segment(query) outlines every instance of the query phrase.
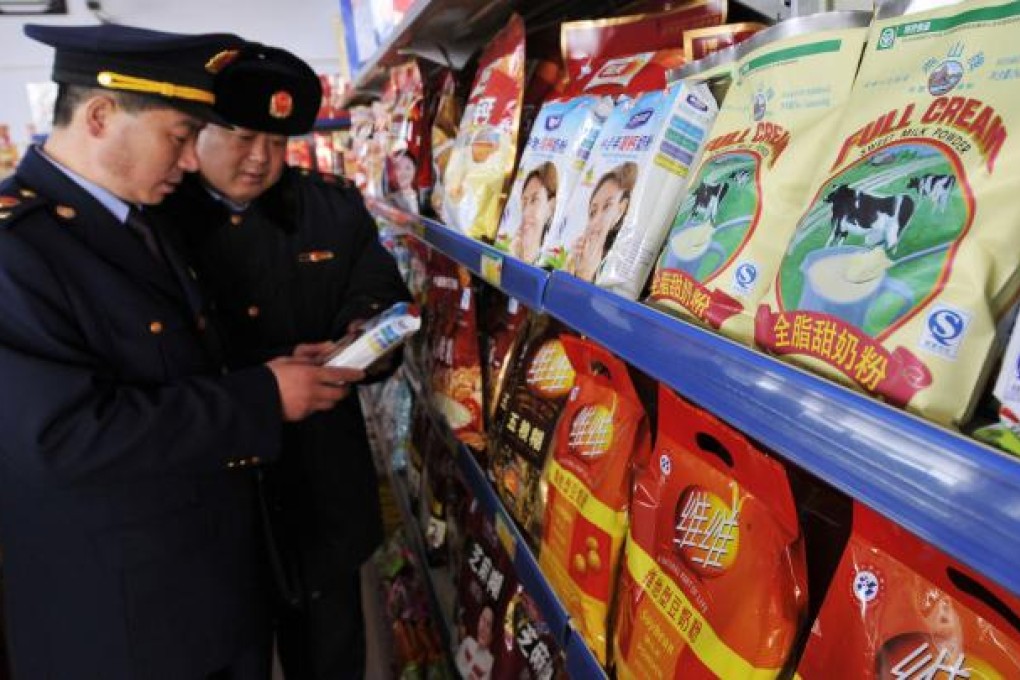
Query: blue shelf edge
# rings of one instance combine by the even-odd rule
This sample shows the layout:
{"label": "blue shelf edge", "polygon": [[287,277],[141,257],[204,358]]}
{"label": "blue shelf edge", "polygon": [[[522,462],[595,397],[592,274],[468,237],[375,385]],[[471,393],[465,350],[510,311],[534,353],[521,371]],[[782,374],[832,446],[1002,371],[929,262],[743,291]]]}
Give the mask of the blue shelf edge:
{"label": "blue shelf edge", "polygon": [[551,276],[542,310],[607,347],[629,363],[662,382],[777,453],[901,525],[933,545],[1018,595],[1020,588],[1020,461],[914,416],[646,306],[624,299],[559,271]]}

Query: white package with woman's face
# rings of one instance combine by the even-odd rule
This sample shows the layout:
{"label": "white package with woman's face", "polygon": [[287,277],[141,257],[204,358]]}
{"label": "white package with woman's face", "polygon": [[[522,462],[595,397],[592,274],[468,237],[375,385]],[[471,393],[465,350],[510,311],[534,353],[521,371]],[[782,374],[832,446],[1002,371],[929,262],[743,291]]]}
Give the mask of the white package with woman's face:
{"label": "white package with woman's face", "polygon": [[530,264],[537,259],[542,242],[550,227],[562,219],[573,191],[603,125],[612,108],[612,100],[608,97],[585,95],[574,99],[553,101],[545,104],[537,117],[519,166],[519,170],[506,205],[494,246]]}
{"label": "white package with woman's face", "polygon": [[650,92],[619,102],[607,121],[561,221],[555,225],[544,242],[539,265],[566,270],[585,280],[593,280],[606,254],[615,250],[620,253],[609,287],[634,298],[638,295],[653,261],[657,247],[650,248],[643,277],[635,263],[643,249],[644,232],[666,228],[686,185],[688,170],[693,163],[718,108],[706,86],[681,83],[664,90]]}

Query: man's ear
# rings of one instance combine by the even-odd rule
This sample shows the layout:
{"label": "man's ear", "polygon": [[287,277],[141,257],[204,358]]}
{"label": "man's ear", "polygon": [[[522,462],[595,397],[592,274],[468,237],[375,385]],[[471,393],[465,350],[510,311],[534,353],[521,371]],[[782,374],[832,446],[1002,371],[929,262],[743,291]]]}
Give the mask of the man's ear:
{"label": "man's ear", "polygon": [[109,128],[111,120],[118,108],[116,101],[110,96],[103,94],[97,94],[88,98],[81,107],[80,114],[84,118],[85,127],[91,137],[103,137]]}

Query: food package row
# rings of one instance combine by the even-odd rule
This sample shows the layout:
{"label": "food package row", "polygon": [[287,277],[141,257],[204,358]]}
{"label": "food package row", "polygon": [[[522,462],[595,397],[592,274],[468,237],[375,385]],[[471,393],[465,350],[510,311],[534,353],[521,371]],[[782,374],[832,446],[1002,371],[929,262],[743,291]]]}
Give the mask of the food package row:
{"label": "food package row", "polygon": [[[657,403],[640,394],[633,371],[601,346],[573,335],[547,317],[528,315],[504,298],[500,323],[482,323],[481,346],[487,347],[485,393],[494,393],[489,428],[489,469],[495,490],[538,556],[541,569],[595,655],[621,678],[670,677],[775,677],[795,671],[800,678],[891,678],[957,672],[957,677],[1010,677],[1020,672],[1020,601],[861,505],[854,505],[851,537],[820,547],[809,525],[830,534],[834,523],[852,524],[846,516],[812,521],[796,479],[804,477],[722,422],[659,386]],[[492,597],[479,606],[486,585],[476,583],[460,613],[462,634],[493,643],[493,627],[503,620]],[[504,572],[494,554],[498,538],[489,526],[485,545],[468,538],[458,562],[468,569],[462,580]],[[818,566],[828,552],[835,556],[826,576],[818,578]]]}

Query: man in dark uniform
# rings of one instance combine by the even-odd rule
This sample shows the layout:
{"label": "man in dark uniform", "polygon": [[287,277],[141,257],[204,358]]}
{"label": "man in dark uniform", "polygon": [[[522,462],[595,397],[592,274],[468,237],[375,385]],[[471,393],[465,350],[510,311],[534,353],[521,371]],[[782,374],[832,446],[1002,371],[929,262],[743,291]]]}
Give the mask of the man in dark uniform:
{"label": "man in dark uniform", "polygon": [[336,371],[290,357],[226,374],[197,292],[178,259],[138,215],[140,207],[159,203],[196,164],[195,138],[214,102],[213,77],[243,44],[231,35],[182,36],[117,26],[29,27],[28,36],[57,48],[53,76],[60,86],[53,131],[43,147],[31,148],[12,179],[0,185],[0,500],[0,543],[3,547],[7,621],[14,677],[25,680],[198,680],[216,678],[263,680],[267,664],[268,617],[263,604],[251,467],[278,458],[281,424],[333,406],[349,389],[336,384],[363,376],[360,372]]}
{"label": "man in dark uniform", "polygon": [[[235,129],[210,124],[198,137],[199,175],[188,177],[178,193],[165,206],[185,228],[185,249],[212,299],[217,303],[228,332],[228,354],[237,366],[248,366],[283,348],[298,346],[298,354],[317,356],[360,322],[409,297],[393,259],[380,244],[376,227],[356,189],[344,180],[285,167],[287,136],[309,132],[322,99],[318,77],[303,61],[285,51],[264,46],[245,53],[224,70],[217,82],[218,109]],[[359,569],[382,540],[377,482],[358,400],[350,397],[333,409],[284,429],[284,460],[268,472],[279,515],[279,537],[298,607],[282,609],[278,620],[278,650],[289,680],[362,677],[365,660]]]}

